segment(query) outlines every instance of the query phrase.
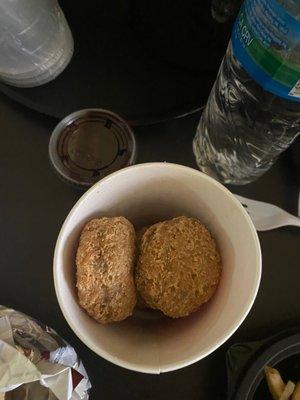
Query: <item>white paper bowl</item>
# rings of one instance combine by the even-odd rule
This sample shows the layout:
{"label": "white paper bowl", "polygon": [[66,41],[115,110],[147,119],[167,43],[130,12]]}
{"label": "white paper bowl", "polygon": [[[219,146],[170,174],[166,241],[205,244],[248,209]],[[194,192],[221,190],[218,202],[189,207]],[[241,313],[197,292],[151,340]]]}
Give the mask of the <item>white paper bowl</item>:
{"label": "white paper bowl", "polygon": [[[257,293],[261,275],[261,255],[260,246],[256,231],[246,211],[230,192],[216,181],[199,171],[178,165],[165,163],[150,163],[133,166],[119,171],[101,180],[85,193],[75,205],[65,220],[57,241],[54,258],[54,280],[57,297],[64,316],[72,329],[87,346],[102,357],[118,365],[132,370],[149,373],[157,373],[175,370],[191,364],[205,357],[225,342],[236,330],[249,312]],[[221,281],[216,293],[210,301],[189,317],[174,320],[165,318],[152,319],[150,315],[138,313],[124,321],[107,325],[100,325],[87,315],[78,304],[75,285],[75,255],[81,230],[86,222],[94,216],[125,216],[139,227],[158,221],[181,215],[197,217],[208,227],[217,241],[222,257],[223,269]]]}

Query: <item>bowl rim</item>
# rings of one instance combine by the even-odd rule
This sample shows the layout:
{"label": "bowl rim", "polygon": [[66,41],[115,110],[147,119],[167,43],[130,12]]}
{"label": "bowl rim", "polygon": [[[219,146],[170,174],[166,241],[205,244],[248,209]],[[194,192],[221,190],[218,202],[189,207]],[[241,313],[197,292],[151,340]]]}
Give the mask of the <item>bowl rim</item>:
{"label": "bowl rim", "polygon": [[[296,355],[300,355],[300,326],[285,329],[281,331],[258,340],[245,342],[238,342],[232,345],[228,350],[226,354],[226,364],[228,383],[228,400],[253,400],[261,382],[265,379],[265,375],[263,367],[267,365],[277,368],[280,363]],[[235,368],[232,370],[230,358],[233,353]],[[240,351],[243,353],[241,357]]]}
{"label": "bowl rim", "polygon": [[[115,172],[105,177],[97,182],[78,199],[69,212],[64,221],[61,227],[55,246],[53,261],[53,273],[55,293],[62,313],[68,324],[80,340],[96,354],[118,366],[134,371],[153,374],[158,374],[162,372],[171,372],[183,368],[203,359],[213,352],[228,340],[235,332],[243,322],[251,309],[257,295],[260,284],[262,271],[262,258],[260,242],[254,225],[250,217],[242,205],[228,189],[216,180],[200,171],[193,168],[173,163],[161,162],[150,162],[148,163],[143,163],[130,166]],[[108,181],[116,176],[125,174],[130,170],[136,169],[153,168],[153,167],[170,168],[176,170],[184,170],[188,173],[196,175],[209,182],[220,189],[225,195],[240,211],[244,217],[250,230],[254,245],[256,262],[255,281],[247,302],[244,306],[243,310],[233,326],[226,331],[215,343],[204,350],[187,359],[180,362],[172,363],[159,369],[152,367],[144,366],[139,363],[131,363],[114,356],[95,345],[92,341],[87,338],[78,330],[68,312],[64,306],[64,301],[59,289],[58,274],[58,263],[61,250],[61,240],[67,225],[79,207],[84,203],[91,193],[98,189],[100,185]]]}

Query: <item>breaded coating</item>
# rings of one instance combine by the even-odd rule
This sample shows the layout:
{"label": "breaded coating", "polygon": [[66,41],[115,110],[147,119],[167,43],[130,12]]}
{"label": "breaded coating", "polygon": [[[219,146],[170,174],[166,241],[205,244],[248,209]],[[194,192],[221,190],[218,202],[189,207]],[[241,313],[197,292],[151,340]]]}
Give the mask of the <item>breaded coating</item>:
{"label": "breaded coating", "polygon": [[[137,259],[139,256],[139,252],[141,245],[141,241],[144,234],[147,231],[148,227],[149,226],[144,226],[136,231],[137,247]],[[149,309],[149,307],[144,300],[141,295],[137,291],[137,299],[136,308],[142,310]]]}
{"label": "breaded coating", "polygon": [[200,305],[208,301],[215,291],[220,279],[221,271],[221,259],[214,240],[207,229],[196,219],[184,217],[179,217],[171,220],[158,223],[147,229],[140,242],[139,256],[135,274],[137,290],[148,306],[160,310],[166,315],[174,318],[186,316],[198,309]]}
{"label": "breaded coating", "polygon": [[105,323],[122,320],[131,315],[136,303],[136,291],[134,283],[134,267],[136,247],[136,243],[135,232],[132,224],[125,217],[118,217],[108,218],[105,217],[97,219],[93,219],[86,224],[81,234],[79,245],[76,258],[77,274],[77,284],[79,303],[87,312],[92,317],[100,323]]}

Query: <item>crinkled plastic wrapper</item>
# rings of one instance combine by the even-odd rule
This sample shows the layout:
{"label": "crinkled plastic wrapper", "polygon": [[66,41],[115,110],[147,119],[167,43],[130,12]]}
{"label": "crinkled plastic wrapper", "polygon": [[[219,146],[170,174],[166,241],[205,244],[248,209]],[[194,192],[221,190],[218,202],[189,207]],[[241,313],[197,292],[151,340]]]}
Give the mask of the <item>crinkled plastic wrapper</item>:
{"label": "crinkled plastic wrapper", "polygon": [[86,372],[74,349],[66,342],[52,329],[20,312],[0,306],[0,400],[88,400],[91,385]]}

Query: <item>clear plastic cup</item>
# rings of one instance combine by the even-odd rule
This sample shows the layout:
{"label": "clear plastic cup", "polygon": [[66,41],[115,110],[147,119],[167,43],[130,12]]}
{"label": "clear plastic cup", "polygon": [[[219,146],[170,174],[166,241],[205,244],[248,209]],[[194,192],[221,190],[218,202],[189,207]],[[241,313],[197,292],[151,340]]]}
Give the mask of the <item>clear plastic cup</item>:
{"label": "clear plastic cup", "polygon": [[62,72],[69,62],[73,54],[74,43],[71,31],[57,0],[0,0],[0,79],[5,82],[12,85],[22,87],[29,87],[38,86],[52,80]]}

